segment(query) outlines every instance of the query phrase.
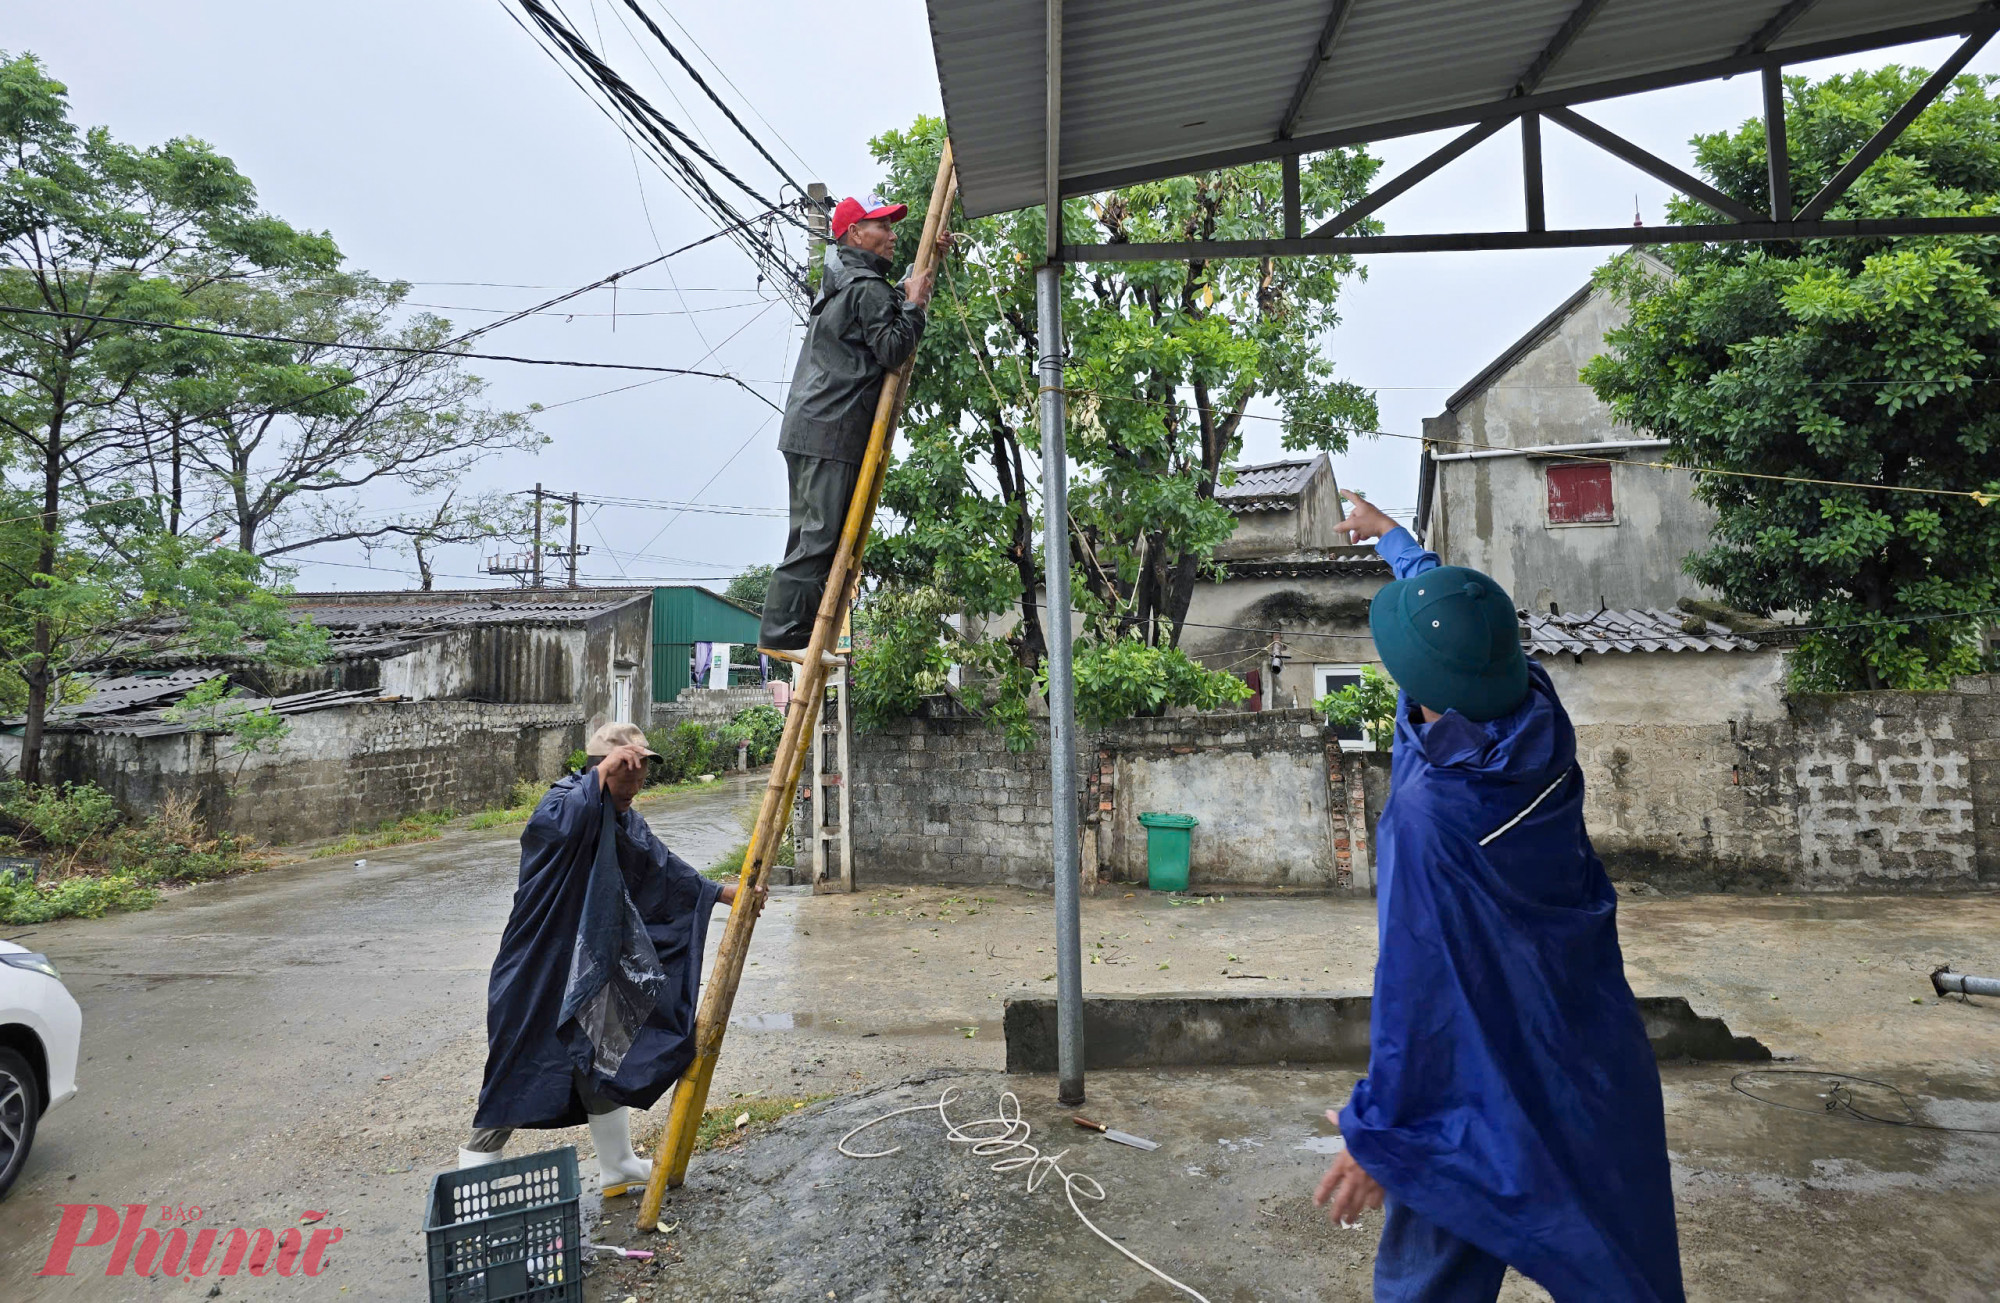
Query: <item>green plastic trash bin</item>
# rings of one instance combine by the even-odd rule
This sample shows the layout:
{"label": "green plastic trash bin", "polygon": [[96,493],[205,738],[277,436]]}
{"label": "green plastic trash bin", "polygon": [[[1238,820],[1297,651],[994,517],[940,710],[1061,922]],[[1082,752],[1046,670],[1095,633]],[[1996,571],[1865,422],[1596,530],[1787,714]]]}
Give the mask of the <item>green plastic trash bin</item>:
{"label": "green plastic trash bin", "polygon": [[1148,887],[1156,891],[1184,891],[1188,889],[1190,861],[1190,830],[1199,822],[1194,816],[1176,813],[1142,812],[1138,820],[1147,830],[1148,868]]}

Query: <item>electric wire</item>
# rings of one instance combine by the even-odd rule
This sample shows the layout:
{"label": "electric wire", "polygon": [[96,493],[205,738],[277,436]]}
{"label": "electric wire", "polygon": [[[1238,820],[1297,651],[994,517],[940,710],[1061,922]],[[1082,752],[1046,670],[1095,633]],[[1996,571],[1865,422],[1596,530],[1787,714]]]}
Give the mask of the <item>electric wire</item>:
{"label": "electric wire", "polygon": [[801,193],[805,193],[805,187],[795,179],[736,115],[644,10],[633,0],[622,0],[626,5],[726,117],[783,179]]}
{"label": "electric wire", "polygon": [[[546,38],[535,43],[560,64],[566,57],[650,146],[648,153],[667,175],[682,185],[692,203],[727,218],[741,216],[687,155],[693,154],[732,185],[755,200],[772,215],[805,230],[804,221],[748,184],[662,113],[622,77],[568,23],[538,0],[514,0]],[[747,229],[737,232],[736,242],[771,276],[795,295],[804,295],[806,282],[802,271],[767,238]],[[597,96],[589,96],[604,112],[611,113]]]}
{"label": "electric wire", "polygon": [[781,414],[783,409],[740,378],[729,373],[641,364],[537,358],[501,354],[465,351],[450,347],[423,347],[320,340],[166,322],[0,305],[0,313],[83,320],[151,329],[177,331],[256,341],[413,356],[443,356],[565,368],[626,370],[701,377],[731,382]]}
{"label": "electric wire", "polygon": [[720,65],[667,7],[661,2],[660,9],[694,49],[705,58],[725,84],[738,95],[749,109],[799,164],[810,172],[815,170],[791,144],[782,133],[756,106]]}
{"label": "electric wire", "polygon": [[[1785,1110],[1813,1114],[1845,1115],[1861,1121],[1902,1128],[1937,1132],[2000,1136],[2000,1129],[1971,1127],[1933,1123],[1922,1120],[1909,1095],[1894,1084],[1849,1073],[1803,1068],[1766,1068],[1741,1071],[1729,1081],[1733,1090],[1760,1103]],[[1811,1107],[1792,1104],[1757,1093],[1744,1084],[1747,1079],[1761,1076],[1783,1076],[1815,1079],[1827,1085],[1821,1104]],[[1905,1115],[1900,1118],[1880,1115],[1861,1108],[1855,1102],[1852,1083],[1883,1089],[1893,1095]]]}
{"label": "electric wire", "polygon": [[[554,64],[558,69],[634,148],[641,147],[633,132],[636,128],[647,138],[644,146],[649,159],[698,210],[740,218],[735,209],[706,183],[697,170],[656,132],[634,119],[635,110],[614,98],[606,87],[598,83],[599,93],[594,95],[566,64],[562,49],[554,49],[503,0],[503,11]],[[731,238],[748,257],[783,282],[796,279],[802,290],[803,279],[794,275],[785,257],[747,231],[737,231]],[[615,113],[598,95],[612,98],[621,110]]]}
{"label": "electric wire", "polygon": [[1034,1194],[1051,1174],[1060,1180],[1069,1207],[1083,1225],[1106,1244],[1151,1275],[1200,1303],[1210,1303],[1205,1296],[1126,1248],[1094,1223],[1077,1202],[1078,1195],[1093,1202],[1103,1202],[1107,1196],[1100,1183],[1085,1173],[1067,1171],[1061,1164],[1069,1149],[1045,1156],[1032,1142],[1033,1126],[1021,1117],[1019,1100],[1012,1091],[1002,1091],[996,1115],[955,1124],[947,1111],[958,1091],[947,1087],[936,1102],[888,1111],[848,1131],[836,1143],[836,1150],[845,1157],[858,1160],[881,1159],[901,1151],[901,1145],[878,1151],[854,1151],[847,1143],[858,1134],[892,1118],[913,1113],[935,1113],[943,1126],[948,1143],[966,1145],[973,1157],[998,1158],[988,1169],[1005,1176],[1026,1169],[1026,1194]]}

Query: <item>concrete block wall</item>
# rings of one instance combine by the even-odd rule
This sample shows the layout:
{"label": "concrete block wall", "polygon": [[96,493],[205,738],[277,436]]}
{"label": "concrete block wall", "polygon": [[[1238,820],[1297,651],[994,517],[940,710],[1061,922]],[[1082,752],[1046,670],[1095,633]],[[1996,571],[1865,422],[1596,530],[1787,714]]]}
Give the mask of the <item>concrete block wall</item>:
{"label": "concrete block wall", "polygon": [[1372,863],[1360,799],[1359,760],[1350,784],[1348,761],[1315,713],[1302,709],[1125,720],[1101,729],[1097,737],[1095,764],[1087,772],[1086,818],[1095,824],[1099,873],[1109,881],[1144,882],[1147,876],[1147,833],[1138,816],[1149,811],[1191,814],[1200,821],[1191,834],[1190,883],[1195,888],[1283,887],[1322,890],[1372,888]]}
{"label": "concrete block wall", "polygon": [[651,708],[652,727],[673,727],[683,722],[710,724],[727,723],[743,710],[753,706],[774,704],[771,692],[765,685],[722,689],[692,688],[682,692],[674,702],[654,703]]}
{"label": "concrete block wall", "polygon": [[[1124,721],[1079,737],[1082,878],[1087,890],[1100,881],[1144,881],[1146,874],[1145,838],[1136,815],[1149,809],[1193,814],[1202,821],[1193,838],[1193,886],[1372,890],[1372,840],[1362,795],[1366,758],[1337,750],[1312,712],[1301,710]],[[1009,752],[1003,734],[974,718],[905,719],[879,732],[857,735],[852,752],[852,841],[859,884],[921,882],[1050,886],[1051,805],[1047,732],[1025,753]]]}
{"label": "concrete block wall", "polygon": [[1003,732],[975,718],[912,719],[873,733],[857,734],[850,755],[853,828],[850,834],[859,886],[912,882],[1013,885],[1044,890],[1051,886],[1051,798],[1046,725],[1039,728],[1037,746],[1025,753],[1008,752]]}
{"label": "concrete block wall", "polygon": [[[1970,887],[2000,879],[2000,864],[1980,861],[1978,805],[1984,802],[1989,826],[2000,797],[1984,760],[2000,740],[1990,677],[1959,679],[1953,692],[1927,694],[1880,692],[1805,699],[1794,704],[1801,886],[1892,890]],[[1975,787],[1975,756],[1982,758],[1980,783]]]}
{"label": "concrete block wall", "polygon": [[45,758],[57,780],[92,781],[108,789],[128,812],[155,812],[170,794],[193,793],[209,826],[279,845],[347,833],[423,811],[470,811],[506,805],[517,780],[551,781],[561,774],[565,758],[585,741],[585,718],[576,707],[443,701],[373,704],[290,716],[291,733],[271,749],[243,759],[229,754],[227,738],[194,733],[139,736],[86,733],[51,733]]}

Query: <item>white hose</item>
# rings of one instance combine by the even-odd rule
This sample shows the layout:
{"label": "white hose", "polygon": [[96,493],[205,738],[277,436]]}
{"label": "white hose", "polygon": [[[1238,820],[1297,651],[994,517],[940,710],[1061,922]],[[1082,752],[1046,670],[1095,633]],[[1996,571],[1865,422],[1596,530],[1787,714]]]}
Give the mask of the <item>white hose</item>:
{"label": "white hose", "polygon": [[959,1125],[945,1112],[957,1089],[948,1087],[934,1104],[917,1105],[890,1111],[861,1124],[843,1135],[836,1146],[841,1155],[854,1159],[878,1159],[900,1152],[901,1146],[873,1152],[856,1152],[847,1147],[849,1139],[890,1118],[913,1113],[935,1111],[944,1127],[948,1142],[968,1145],[973,1156],[1009,1155],[991,1164],[990,1170],[1005,1174],[1024,1168],[1028,1170],[1026,1191],[1032,1195],[1052,1172],[1061,1178],[1068,1203],[1075,1215],[1091,1232],[1136,1265],[1200,1303],[1210,1303],[1206,1297],[1128,1250],[1092,1222],[1078,1205],[1077,1194],[1101,1203],[1107,1196],[1099,1183],[1087,1174],[1069,1172],[1059,1165],[1067,1150],[1045,1157],[1030,1141],[1032,1126],[1021,1118],[1019,1101],[1012,1091],[1002,1091],[999,1114]]}

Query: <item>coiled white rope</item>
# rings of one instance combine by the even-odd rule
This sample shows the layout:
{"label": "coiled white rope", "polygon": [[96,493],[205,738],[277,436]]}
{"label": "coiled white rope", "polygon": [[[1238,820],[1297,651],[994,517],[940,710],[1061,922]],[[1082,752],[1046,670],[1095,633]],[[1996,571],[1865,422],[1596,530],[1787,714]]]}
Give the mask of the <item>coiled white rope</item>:
{"label": "coiled white rope", "polygon": [[1060,1163],[1067,1150],[1044,1156],[1030,1141],[1033,1127],[1020,1116],[1020,1103],[1012,1091],[1002,1091],[998,1115],[956,1124],[946,1111],[956,1094],[956,1088],[946,1088],[935,1103],[895,1109],[861,1124],[843,1135],[836,1146],[841,1154],[852,1159],[878,1159],[900,1152],[901,1145],[880,1151],[858,1152],[848,1148],[848,1142],[858,1134],[892,1118],[913,1113],[936,1111],[950,1143],[967,1145],[975,1157],[1006,1155],[990,1165],[990,1170],[1004,1174],[1027,1168],[1026,1192],[1033,1194],[1052,1173],[1061,1179],[1069,1206],[1085,1227],[1128,1260],[1200,1303],[1210,1300],[1190,1286],[1170,1276],[1121,1245],[1089,1219],[1077,1202],[1077,1195],[1101,1203],[1107,1196],[1099,1183],[1087,1174],[1065,1170]]}

